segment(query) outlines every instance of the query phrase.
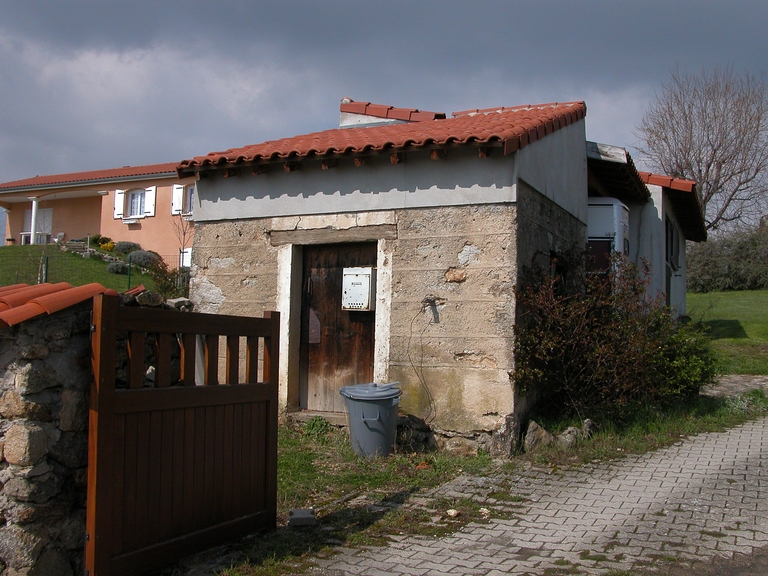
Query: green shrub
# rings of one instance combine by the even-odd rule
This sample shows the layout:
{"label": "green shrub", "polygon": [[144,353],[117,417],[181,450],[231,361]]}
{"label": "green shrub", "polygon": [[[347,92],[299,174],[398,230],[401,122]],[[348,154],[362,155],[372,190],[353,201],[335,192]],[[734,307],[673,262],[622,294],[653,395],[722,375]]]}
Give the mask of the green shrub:
{"label": "green shrub", "polygon": [[149,270],[158,263],[163,261],[158,254],[150,251],[138,250],[129,254],[128,259],[131,265],[141,267]]}
{"label": "green shrub", "polygon": [[570,285],[547,271],[528,272],[528,280],[516,292],[521,311],[517,322],[515,382],[522,391],[543,402],[560,413],[594,417],[600,413],[614,412],[639,402],[657,404],[696,393],[715,376],[715,363],[706,338],[696,326],[678,327],[668,308],[662,305],[661,300],[647,296],[648,276],[647,266],[642,272],[624,259],[617,259],[608,274],[578,274],[572,268]]}
{"label": "green shrub", "polygon": [[687,290],[691,292],[703,292],[741,290],[759,290],[768,289],[768,228],[759,228],[754,230],[738,231],[710,239],[705,243],[689,245],[687,252]]}
{"label": "green shrub", "polygon": [[117,274],[128,274],[128,265],[123,262],[112,262],[107,265],[106,270],[108,273]]}
{"label": "green shrub", "polygon": [[117,254],[121,255],[125,254],[129,254],[136,251],[141,250],[141,246],[137,243],[128,241],[118,241],[115,245],[114,250]]}
{"label": "green shrub", "polygon": [[[146,268],[156,291],[163,295],[165,299],[186,296],[186,276],[180,269],[170,269],[166,262],[156,254],[157,258]],[[134,252],[128,257],[132,259],[138,252]]]}

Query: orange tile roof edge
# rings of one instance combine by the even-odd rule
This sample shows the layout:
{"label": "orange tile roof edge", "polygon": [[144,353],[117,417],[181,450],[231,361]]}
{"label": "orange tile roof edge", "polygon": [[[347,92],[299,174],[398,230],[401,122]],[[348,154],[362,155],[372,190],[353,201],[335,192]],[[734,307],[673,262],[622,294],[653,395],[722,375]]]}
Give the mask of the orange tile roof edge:
{"label": "orange tile roof edge", "polygon": [[446,114],[441,112],[436,112],[422,111],[418,109],[408,108],[400,108],[386,105],[374,104],[367,102],[357,102],[348,98],[344,98],[341,102],[340,107],[340,112],[357,114],[371,116],[386,119],[415,122],[442,119],[446,119]]}
{"label": "orange tile roof edge", "polygon": [[643,182],[647,184],[660,186],[669,190],[669,197],[675,209],[675,213],[687,240],[699,242],[706,241],[708,235],[704,215],[704,209],[697,191],[695,181],[646,172],[638,172]]}
{"label": "orange tile roof edge", "polygon": [[137,166],[129,166],[117,168],[70,173],[39,176],[4,183],[0,183],[0,192],[22,189],[32,189],[50,187],[62,187],[118,181],[122,179],[167,178],[176,177],[176,170],[177,162]]}
{"label": "orange tile roof edge", "polygon": [[657,185],[685,192],[694,192],[696,185],[695,181],[647,172],[638,171],[644,183],[648,184]]}
{"label": "orange tile roof edge", "polygon": [[235,166],[293,161],[314,157],[321,158],[352,154],[390,153],[408,150],[458,145],[499,146],[505,155],[514,153],[541,138],[582,119],[587,115],[585,102],[566,102],[459,112],[453,118],[374,126],[334,129],[275,140],[196,157],[181,162],[177,168],[178,174],[183,177],[202,172]]}
{"label": "orange tile roof edge", "polygon": [[[13,307],[0,310],[0,328],[12,326],[45,313],[49,315],[89,299],[97,294],[102,293],[117,295],[116,290],[108,289],[97,283],[93,283],[77,287],[72,287],[64,282],[57,284],[43,284],[14,291],[14,296],[20,296],[12,301],[20,303]],[[33,290],[39,287],[44,287],[48,289],[58,287],[52,291]],[[66,284],[67,288],[62,288],[62,284]],[[28,298],[20,298],[25,294]]]}

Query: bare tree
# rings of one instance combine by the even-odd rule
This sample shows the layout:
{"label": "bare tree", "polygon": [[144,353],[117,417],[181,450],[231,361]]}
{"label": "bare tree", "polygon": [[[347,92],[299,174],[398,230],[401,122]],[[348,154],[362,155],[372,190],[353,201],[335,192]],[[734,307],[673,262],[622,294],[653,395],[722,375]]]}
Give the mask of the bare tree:
{"label": "bare tree", "polygon": [[190,217],[179,214],[173,217],[172,222],[172,226],[180,245],[180,250],[184,251],[192,238],[194,231],[194,222]]}
{"label": "bare tree", "polygon": [[650,169],[667,175],[696,181],[704,209],[707,229],[729,228],[740,223],[755,224],[768,206],[768,105],[765,76],[756,77],[746,72],[742,74],[735,73],[732,66],[722,68],[714,67],[697,75],[678,68],[671,75],[669,82],[663,85],[661,94],[657,95],[634,132],[641,142],[639,150]]}

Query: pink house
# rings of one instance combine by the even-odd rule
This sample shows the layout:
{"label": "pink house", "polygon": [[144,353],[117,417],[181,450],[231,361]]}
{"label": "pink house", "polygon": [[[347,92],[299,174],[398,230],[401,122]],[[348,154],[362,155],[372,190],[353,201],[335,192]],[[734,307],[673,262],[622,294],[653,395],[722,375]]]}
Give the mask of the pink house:
{"label": "pink house", "polygon": [[96,234],[109,237],[115,241],[132,241],[163,256],[170,266],[188,265],[192,242],[192,211],[196,199],[194,178],[179,178],[176,171],[177,162],[43,176],[0,184],[0,206],[6,210],[6,244],[21,244],[63,242]]}

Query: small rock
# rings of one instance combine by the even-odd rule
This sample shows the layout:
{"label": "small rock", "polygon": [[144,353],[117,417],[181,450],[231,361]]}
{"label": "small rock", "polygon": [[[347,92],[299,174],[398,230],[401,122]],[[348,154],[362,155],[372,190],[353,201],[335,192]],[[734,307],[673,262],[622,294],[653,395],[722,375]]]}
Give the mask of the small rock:
{"label": "small rock", "polygon": [[151,291],[145,291],[136,296],[136,301],[140,306],[153,307],[160,307],[164,305],[165,301],[161,294]]}
{"label": "small rock", "polygon": [[463,268],[451,267],[446,271],[444,275],[446,282],[455,283],[461,283],[466,281],[467,277],[467,271]]}
{"label": "small rock", "polygon": [[459,516],[461,512],[455,509],[450,509],[446,511],[446,515],[450,517],[451,518],[455,518]]}
{"label": "small rock", "polygon": [[316,526],[315,510],[311,508],[309,509],[298,509],[290,510],[288,526],[293,528],[293,527]]}
{"label": "small rock", "polygon": [[42,428],[38,426],[27,424],[15,424],[7,431],[5,440],[4,453],[5,458],[9,463],[24,467],[35,465],[45,454],[47,450],[47,436]]}
{"label": "small rock", "polygon": [[530,421],[525,437],[524,444],[526,452],[530,452],[536,449],[536,448],[546,446],[554,442],[555,438],[552,434],[540,426],[534,421]]}

